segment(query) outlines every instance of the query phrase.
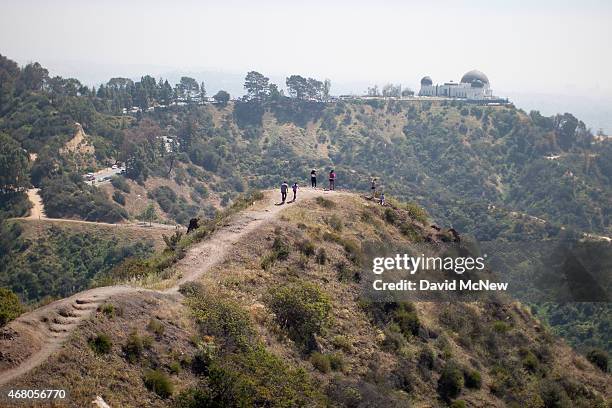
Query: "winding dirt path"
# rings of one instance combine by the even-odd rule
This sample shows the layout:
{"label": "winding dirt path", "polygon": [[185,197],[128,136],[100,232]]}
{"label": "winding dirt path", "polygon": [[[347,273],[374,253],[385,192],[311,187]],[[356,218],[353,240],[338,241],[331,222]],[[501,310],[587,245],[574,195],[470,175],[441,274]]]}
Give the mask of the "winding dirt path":
{"label": "winding dirt path", "polygon": [[[79,324],[89,318],[98,308],[103,303],[113,296],[126,293],[145,293],[153,290],[127,285],[117,285],[87,290],[49,304],[19,317],[0,331],[0,386],[5,384],[30,371],[42,363],[62,346],[64,342]],[[183,283],[196,280],[214,266],[222,262],[231,250],[232,246],[246,235],[254,231],[263,224],[277,216],[285,208],[290,207],[295,204],[277,205],[277,195],[267,191],[263,200],[256,203],[250,208],[236,215],[207,239],[192,246],[187,252],[186,256],[177,263],[175,267],[179,277],[166,290],[158,291],[180,298],[178,290]],[[344,193],[305,189],[298,191],[298,202],[326,194],[338,195]]]}

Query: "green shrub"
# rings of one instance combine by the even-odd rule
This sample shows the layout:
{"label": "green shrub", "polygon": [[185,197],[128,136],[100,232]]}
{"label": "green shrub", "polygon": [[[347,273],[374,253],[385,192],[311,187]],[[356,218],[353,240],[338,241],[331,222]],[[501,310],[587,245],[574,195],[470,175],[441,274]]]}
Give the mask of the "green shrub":
{"label": "green shrub", "polygon": [[340,261],[336,263],[335,262],[334,267],[337,273],[336,275],[338,280],[341,282],[346,282],[359,281],[355,279],[356,273],[351,268],[345,261]]}
{"label": "green shrub", "polygon": [[325,219],[325,223],[330,226],[333,230],[337,232],[341,232],[343,228],[343,223],[341,219],[335,214],[331,215],[333,216],[328,217]]}
{"label": "green shrub", "polygon": [[465,385],[467,388],[476,389],[480,389],[482,384],[481,374],[478,371],[474,370],[466,370],[464,373],[464,381]]}
{"label": "green shrub", "polygon": [[608,371],[609,358],[607,352],[601,349],[595,349],[590,350],[587,354],[587,358],[590,362],[603,371],[606,372]]}
{"label": "green shrub", "polygon": [[119,204],[125,206],[126,202],[125,196],[119,191],[114,191],[113,196],[112,194],[112,199]]}
{"label": "green shrub", "polygon": [[390,208],[386,208],[384,212],[384,219],[387,223],[391,224],[395,224],[397,222],[398,218],[397,212],[394,209]]}
{"label": "green shrub", "polygon": [[278,324],[283,328],[288,330],[289,337],[299,344],[309,349],[314,345],[314,336],[321,333],[328,319],[332,307],[330,299],[319,287],[309,283],[300,282],[276,288],[270,291],[267,302],[271,310],[275,313]]}
{"label": "green shrub", "polygon": [[305,255],[309,257],[315,254],[315,247],[313,243],[309,240],[308,241],[307,239],[302,241],[297,244],[299,250]]}
{"label": "green shrub", "polygon": [[212,348],[205,348],[197,351],[193,357],[191,361],[191,371],[197,375],[208,375],[211,365],[215,356],[215,350]]}
{"label": "green shrub", "polygon": [[179,287],[179,292],[184,296],[190,298],[194,298],[202,295],[206,293],[206,289],[203,284],[199,282],[195,282],[191,281],[192,282],[187,282],[183,284]]}
{"label": "green shrub", "polygon": [[131,190],[129,185],[125,177],[116,175],[111,178],[111,183],[113,187],[124,192],[129,194]]}
{"label": "green shrub", "polygon": [[291,249],[288,244],[284,241],[282,237],[277,236],[274,240],[272,247],[272,251],[263,257],[260,264],[262,269],[267,270],[278,260],[286,260],[289,256]]}
{"label": "green shrub", "polygon": [[218,361],[212,364],[207,380],[208,384],[207,390],[208,400],[204,401],[200,400],[198,404],[191,407],[299,407],[322,406],[321,395],[308,375],[305,370],[292,368],[281,359],[270,353],[262,346],[256,346],[246,352],[232,355],[223,361]]}
{"label": "green shrub", "polygon": [[276,237],[274,241],[272,246],[273,250],[277,253],[277,259],[282,260],[286,260],[288,257],[290,253],[290,248],[286,242],[280,237]]}
{"label": "green shrub", "polygon": [[123,348],[123,351],[127,360],[131,363],[134,363],[140,360],[144,349],[143,340],[137,333],[136,331],[133,331],[128,337],[127,341]]}
{"label": "green shrub", "polygon": [[272,252],[263,256],[260,265],[263,270],[269,270],[274,264],[276,260],[276,254]]}
{"label": "green shrub", "polygon": [[152,332],[158,336],[162,336],[164,332],[165,328],[163,324],[159,319],[151,318],[147,326],[147,329],[151,332]]}
{"label": "green shrub", "polygon": [[330,365],[331,369],[335,371],[343,371],[344,369],[345,363],[342,354],[338,353],[328,354],[328,358]]}
{"label": "green shrub", "polygon": [[0,288],[0,328],[23,313],[23,308],[19,299],[10,289],[4,288]]}
{"label": "green shrub", "polygon": [[397,351],[401,349],[406,343],[405,337],[399,332],[399,328],[396,326],[392,326],[385,329],[383,333],[385,337],[382,344],[383,349],[389,351]]}
{"label": "green shrub", "polygon": [[143,380],[146,388],[155,393],[160,397],[164,399],[169,397],[173,394],[174,389],[173,385],[170,380],[166,374],[159,370],[147,370],[144,375]]}
{"label": "green shrub", "polygon": [[409,222],[403,222],[399,227],[400,232],[405,236],[412,242],[421,242],[424,240],[423,239],[419,231],[415,228],[413,224]]}
{"label": "green shrub", "polygon": [[527,350],[526,350],[521,353],[522,354],[522,358],[521,362],[524,368],[528,371],[532,373],[534,373],[538,370],[539,362],[537,358],[531,351]]}
{"label": "green shrub", "polygon": [[361,247],[360,243],[354,240],[348,239],[342,239],[341,243],[346,253],[347,258],[356,265],[361,265],[364,258],[364,254]]}
{"label": "green shrub", "polygon": [[179,374],[182,368],[181,365],[181,363],[177,361],[173,361],[175,362],[170,363],[169,367],[169,371],[173,374]]}
{"label": "green shrub", "polygon": [[501,321],[495,321],[493,324],[493,329],[495,332],[503,334],[509,331],[511,327],[510,326],[508,323]]}
{"label": "green shrub", "polygon": [[453,363],[448,362],[444,368],[438,381],[437,391],[443,400],[447,401],[458,396],[464,384],[463,372]]}
{"label": "green shrub", "polygon": [[466,404],[465,401],[461,400],[456,400],[452,402],[449,407],[452,408],[466,408]]}
{"label": "green shrub", "polygon": [[198,195],[201,198],[207,198],[209,194],[208,190],[205,185],[201,183],[198,183],[194,185],[194,190]]}
{"label": "green shrub", "polygon": [[310,360],[311,364],[318,370],[323,373],[329,373],[331,370],[331,365],[330,360],[328,356],[320,353],[316,352],[311,355]]}
{"label": "green shrub", "polygon": [[112,343],[109,336],[105,334],[98,334],[96,337],[89,339],[88,343],[91,349],[97,354],[107,354],[111,351],[112,347]]}
{"label": "green shrub", "polygon": [[353,349],[353,345],[351,341],[345,336],[340,335],[336,335],[332,340],[332,344],[337,348],[345,351],[346,352],[351,352]]}
{"label": "green shrub", "polygon": [[435,362],[435,355],[433,351],[429,348],[424,348],[420,352],[418,357],[417,366],[422,373],[429,373],[434,368]]}
{"label": "green shrub", "polygon": [[188,299],[189,305],[192,309],[202,335],[206,335],[213,336],[219,340],[228,351],[236,349],[245,349],[251,346],[254,335],[254,330],[248,313],[236,302],[229,299],[222,294],[210,291],[209,290]]}
{"label": "green shrub", "polygon": [[317,251],[315,259],[316,263],[322,265],[326,264],[328,257],[327,259],[327,254],[325,248],[319,248]]}
{"label": "green shrub", "polygon": [[415,311],[405,307],[402,305],[399,309],[395,311],[394,320],[400,328],[401,333],[406,336],[411,335],[418,335],[420,324],[419,319]]}
{"label": "green shrub", "polygon": [[571,407],[572,405],[567,394],[561,385],[556,382],[548,379],[543,379],[540,388],[540,396],[546,408],[560,408]]}
{"label": "green shrub", "polygon": [[100,306],[99,310],[105,315],[109,318],[113,318],[115,315],[115,307],[113,304],[109,303],[104,303],[104,304]]}
{"label": "green shrub", "polygon": [[176,251],[179,247],[181,240],[183,236],[183,232],[178,230],[172,235],[168,236],[167,237],[164,233],[162,236],[163,240],[166,245],[166,250],[172,251]]}
{"label": "green shrub", "polygon": [[426,224],[428,220],[428,215],[426,211],[421,207],[416,204],[412,203],[407,203],[405,207],[407,211],[409,216],[413,219],[423,224]]}

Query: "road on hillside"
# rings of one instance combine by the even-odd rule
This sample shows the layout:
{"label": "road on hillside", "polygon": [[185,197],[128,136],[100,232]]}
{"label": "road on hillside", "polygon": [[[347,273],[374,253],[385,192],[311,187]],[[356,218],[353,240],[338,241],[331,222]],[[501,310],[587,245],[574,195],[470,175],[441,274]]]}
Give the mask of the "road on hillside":
{"label": "road on hillside", "polygon": [[46,216],[42,200],[39,189],[35,188],[27,190],[27,195],[29,200],[32,204],[32,208],[30,209],[30,213],[27,217],[11,218],[14,220],[25,220],[27,221],[38,220],[50,222],[69,223],[74,223],[95,225],[119,227],[144,228],[170,230],[174,230],[184,228],[184,227],[177,225],[172,225],[157,223],[150,223],[140,222],[136,223],[132,222],[118,223],[111,223],[71,219],[59,218],[50,218]]}

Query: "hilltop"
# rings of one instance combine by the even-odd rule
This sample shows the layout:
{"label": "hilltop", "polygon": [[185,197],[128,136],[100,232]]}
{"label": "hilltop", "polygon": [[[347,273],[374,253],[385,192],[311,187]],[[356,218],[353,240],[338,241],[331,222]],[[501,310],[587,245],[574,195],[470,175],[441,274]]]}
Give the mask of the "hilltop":
{"label": "hilltop", "polygon": [[[88,317],[67,336],[65,346],[36,369],[6,384],[15,388],[65,388],[70,398],[68,406],[86,406],[98,394],[112,406],[195,406],[199,404],[289,406],[445,406],[444,401],[462,400],[469,406],[604,406],[611,393],[609,378],[542,326],[523,305],[515,303],[370,303],[363,296],[359,282],[370,272],[364,251],[369,244],[410,246],[428,241],[432,250],[441,250],[447,240],[444,230],[431,229],[424,213],[416,207],[395,203],[385,208],[356,195],[343,192],[304,192],[297,203],[278,206],[276,195],[266,195],[263,200],[221,222],[218,230],[185,248],[187,253],[156,280],[146,280],[151,287],[165,288],[162,292],[137,290],[92,301],[92,295],[79,295],[76,305],[89,311]],[[210,245],[221,239],[224,250],[215,251],[219,256],[210,261]],[[171,289],[180,284],[180,297]]]}

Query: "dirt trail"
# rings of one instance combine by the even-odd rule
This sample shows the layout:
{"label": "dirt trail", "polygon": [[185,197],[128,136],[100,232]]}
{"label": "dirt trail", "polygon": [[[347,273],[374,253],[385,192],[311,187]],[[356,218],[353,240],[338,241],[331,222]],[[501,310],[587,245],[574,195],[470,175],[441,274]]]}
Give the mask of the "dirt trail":
{"label": "dirt trail", "polygon": [[34,219],[38,220],[39,219],[46,218],[44,208],[40,194],[40,190],[37,188],[27,189],[27,195],[29,200],[33,206],[31,209],[30,214],[26,219]]}
{"label": "dirt trail", "polygon": [[[146,292],[151,290],[125,285],[117,285],[87,290],[49,304],[19,317],[0,331],[0,386],[26,373],[44,362],[48,357],[61,348],[62,344],[79,324],[90,317],[102,303],[115,295],[131,292],[136,293]],[[180,277],[170,288],[160,291],[179,298],[178,287],[185,282],[196,280],[211,268],[224,260],[234,244],[247,234],[255,230],[267,221],[275,217],[285,208],[289,208],[295,204],[277,205],[277,194],[268,192],[263,200],[252,207],[236,215],[206,240],[194,245],[176,266]],[[343,192],[325,192],[321,190],[313,190],[304,188],[298,192],[298,202],[326,194],[339,195]]]}
{"label": "dirt trail", "polygon": [[25,220],[27,221],[38,220],[50,222],[69,223],[75,223],[93,225],[109,226],[126,228],[144,228],[168,230],[173,230],[177,229],[177,226],[155,223],[135,223],[131,222],[121,223],[110,223],[80,220],[57,218],[50,218],[46,216],[39,188],[33,188],[28,190],[27,191],[27,196],[32,205],[30,213],[27,217],[13,218],[14,219]]}

